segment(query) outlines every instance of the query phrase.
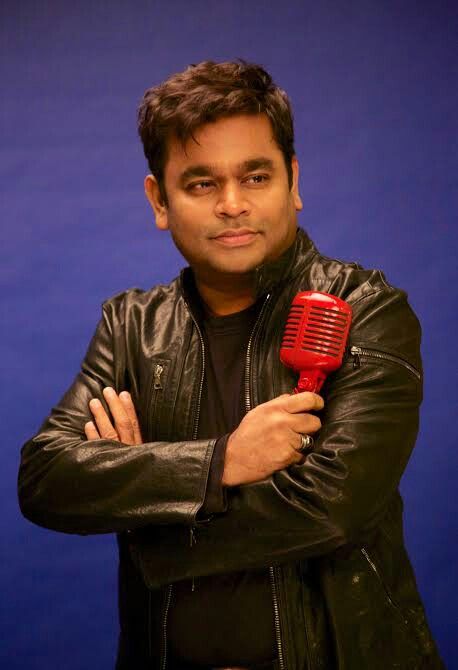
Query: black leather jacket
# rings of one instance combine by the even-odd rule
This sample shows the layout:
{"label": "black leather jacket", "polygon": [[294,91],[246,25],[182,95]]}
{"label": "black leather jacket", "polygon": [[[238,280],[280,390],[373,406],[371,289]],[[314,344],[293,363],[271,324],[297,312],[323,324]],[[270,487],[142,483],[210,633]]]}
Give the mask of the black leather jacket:
{"label": "black leather jacket", "polygon": [[[150,611],[157,612],[158,625],[164,633],[174,580],[269,565],[281,670],[410,670],[443,668],[430,634],[403,541],[401,500],[397,487],[416,439],[421,391],[420,328],[403,292],[388,285],[381,273],[321,256],[301,229],[294,244],[278,261],[257,270],[257,290],[265,301],[250,340],[246,362],[246,409],[292,390],[296,376],[278,361],[284,323],[293,297],[298,291],[312,289],[335,294],[353,305],[353,321],[348,349],[342,368],[328,378],[322,392],[326,402],[316,447],[303,464],[279,471],[264,481],[228,490],[228,509],[209,519],[199,519],[215,440],[195,440],[204,370],[204,345],[187,287],[189,270],[169,285],[142,291],[134,288],[108,300],[77,378],[35,436],[23,446],[19,478],[19,495],[22,513],[34,523],[60,531],[80,534],[118,532],[122,562],[131,559],[141,573],[150,593]],[[109,440],[85,441],[83,424],[92,418],[87,403],[106,386],[130,391],[139,414],[144,444],[132,448]],[[163,650],[149,649],[151,667],[167,666]]]}

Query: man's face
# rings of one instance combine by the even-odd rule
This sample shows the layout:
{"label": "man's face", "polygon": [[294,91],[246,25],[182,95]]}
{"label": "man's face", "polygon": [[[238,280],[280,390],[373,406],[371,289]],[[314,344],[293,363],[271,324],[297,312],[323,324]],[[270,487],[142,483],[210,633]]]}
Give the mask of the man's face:
{"label": "man's face", "polygon": [[167,206],[162,202],[156,180],[151,174],[145,179],[145,191],[155,213],[156,225],[161,229],[170,231],[177,247],[199,277],[212,281],[215,286],[229,275],[245,275],[264,263],[280,256],[294,241],[297,224],[295,211],[303,208],[298,192],[298,167],[296,158],[292,160],[293,184],[290,190],[284,158],[274,139],[270,122],[265,114],[255,116],[238,115],[203,125],[187,143],[184,149],[175,137],[169,141],[167,162],[165,167],[164,182],[168,200]]}

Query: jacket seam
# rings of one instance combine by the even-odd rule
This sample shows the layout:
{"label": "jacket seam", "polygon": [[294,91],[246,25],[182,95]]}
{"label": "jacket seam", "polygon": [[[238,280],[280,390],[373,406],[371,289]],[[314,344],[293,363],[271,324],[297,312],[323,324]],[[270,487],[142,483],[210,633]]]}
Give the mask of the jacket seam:
{"label": "jacket seam", "polygon": [[[365,300],[370,298],[381,293],[386,290],[385,287],[383,287],[376,289],[372,286],[369,281],[365,283],[371,287],[372,291],[369,292],[359,298],[354,302],[351,303],[352,306],[354,306]],[[393,290],[395,290],[391,287],[387,287]]]}

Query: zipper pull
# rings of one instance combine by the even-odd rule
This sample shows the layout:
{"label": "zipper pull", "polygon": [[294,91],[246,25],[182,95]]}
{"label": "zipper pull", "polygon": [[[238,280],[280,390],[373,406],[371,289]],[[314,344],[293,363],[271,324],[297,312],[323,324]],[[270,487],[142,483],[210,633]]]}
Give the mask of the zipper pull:
{"label": "zipper pull", "polygon": [[164,368],[161,364],[156,364],[154,372],[154,387],[153,385],[154,390],[162,390],[163,388],[161,380],[161,376],[163,372]]}
{"label": "zipper pull", "polygon": [[190,547],[193,547],[197,542],[195,531],[193,526],[190,529]]}
{"label": "zipper pull", "polygon": [[362,350],[361,348],[356,346],[352,346],[350,349],[350,354],[354,357],[353,364],[353,369],[357,369],[361,367],[361,361],[360,357],[362,354]]}

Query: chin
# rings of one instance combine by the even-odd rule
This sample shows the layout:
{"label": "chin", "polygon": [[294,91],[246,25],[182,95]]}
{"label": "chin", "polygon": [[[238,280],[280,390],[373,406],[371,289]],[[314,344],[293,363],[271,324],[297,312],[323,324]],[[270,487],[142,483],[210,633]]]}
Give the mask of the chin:
{"label": "chin", "polygon": [[236,262],[226,262],[216,263],[212,265],[213,272],[215,272],[237,276],[238,275],[245,275],[253,272],[261,265],[265,262],[264,257],[258,257],[260,258],[247,260],[243,262],[242,261]]}
{"label": "chin", "polygon": [[254,249],[249,253],[238,252],[228,255],[212,258],[214,269],[230,274],[245,274],[253,271],[261,265],[265,263],[267,259],[265,251],[257,249],[257,253],[253,253]]}

